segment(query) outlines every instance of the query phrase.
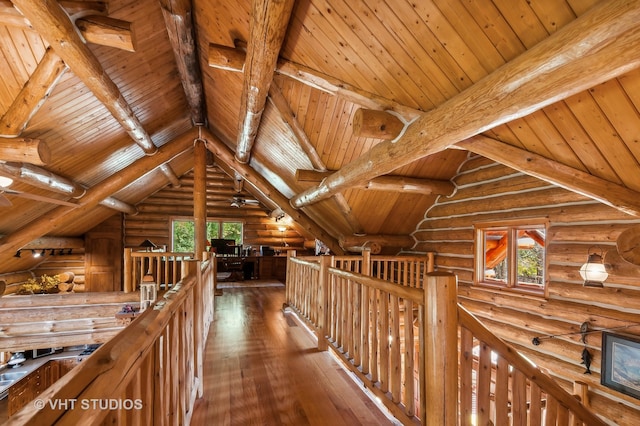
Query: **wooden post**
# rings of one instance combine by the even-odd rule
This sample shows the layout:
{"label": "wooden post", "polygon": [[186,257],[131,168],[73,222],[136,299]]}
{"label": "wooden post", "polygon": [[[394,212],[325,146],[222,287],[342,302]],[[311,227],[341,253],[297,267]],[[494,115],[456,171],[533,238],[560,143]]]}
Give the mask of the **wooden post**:
{"label": "wooden post", "polygon": [[426,275],[424,320],[425,328],[425,385],[426,413],[421,414],[422,419],[429,425],[457,425],[457,405],[458,385],[457,356],[457,277],[451,273],[441,272],[431,272]]}
{"label": "wooden post", "polygon": [[203,140],[196,139],[194,146],[194,187],[193,191],[194,201],[194,211],[195,245],[194,253],[196,259],[201,260],[203,251],[205,251],[206,243],[206,218],[207,214],[206,197],[206,154],[207,150]]}
{"label": "wooden post", "polygon": [[132,255],[133,248],[125,248],[124,253],[124,269],[123,273],[124,279],[124,292],[127,293],[132,292],[136,289],[133,289],[133,279],[132,281],[133,273],[133,260]]}
{"label": "wooden post", "polygon": [[328,348],[326,336],[326,330],[328,323],[328,296],[329,276],[328,269],[331,263],[332,256],[320,256],[320,268],[318,281],[320,293],[319,301],[320,305],[318,309],[318,350],[324,351]]}
{"label": "wooden post", "polygon": [[194,337],[193,344],[195,348],[195,368],[194,375],[197,379],[197,397],[202,399],[203,393],[204,369],[203,362],[206,338],[204,331],[205,314],[206,309],[204,305],[208,299],[203,293],[203,289],[205,288],[204,279],[202,272],[202,262],[196,262],[197,267],[196,280],[196,284],[193,290],[194,326],[193,331]]}

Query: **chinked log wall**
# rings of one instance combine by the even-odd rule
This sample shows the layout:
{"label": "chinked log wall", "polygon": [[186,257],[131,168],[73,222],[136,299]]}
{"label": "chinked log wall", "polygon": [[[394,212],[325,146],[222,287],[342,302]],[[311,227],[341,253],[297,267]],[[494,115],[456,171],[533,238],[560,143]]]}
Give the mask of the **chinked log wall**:
{"label": "chinked log wall", "polygon": [[[441,197],[428,212],[414,234],[418,241],[417,250],[421,252],[436,252],[436,269],[455,273],[459,280],[459,302],[481,319],[491,330],[514,346],[541,367],[547,369],[569,392],[575,380],[588,383],[590,403],[594,411],[621,425],[640,424],[640,401],[600,385],[601,357],[601,332],[587,335],[588,349],[593,356],[590,375],[586,374],[581,355],[585,345],[580,341],[580,325],[587,320],[591,329],[607,329],[640,322],[640,268],[626,262],[617,254],[615,243],[620,232],[638,223],[638,219],[598,203],[556,187],[480,157],[471,157],[462,167],[454,181],[458,188],[453,197]],[[549,269],[549,298],[527,296],[473,286],[474,257],[473,222],[525,218],[547,217],[550,225],[546,240]],[[608,265],[609,277],[603,289],[583,287],[578,270],[586,260],[588,249],[597,244],[606,252],[605,261]],[[532,345],[532,338],[550,335],[564,335],[542,340],[539,346]],[[640,326],[617,331],[640,335]]]}
{"label": "chinked log wall", "polygon": [[[231,199],[238,194],[233,190],[234,184],[232,179],[217,168],[207,168],[207,215],[210,219],[239,220],[244,221],[244,246],[251,246],[259,250],[259,245],[276,246],[282,245],[283,240],[291,246],[303,247],[304,238],[289,228],[284,235],[278,228],[280,225],[265,212],[252,206],[244,206],[239,208],[231,207]],[[171,250],[171,219],[181,217],[186,218],[193,217],[193,173],[191,172],[180,179],[181,187],[167,187],[159,191],[137,206],[139,211],[138,215],[125,215],[125,247],[135,247],[147,238],[159,246],[164,245]],[[254,198],[247,196],[248,200]]]}

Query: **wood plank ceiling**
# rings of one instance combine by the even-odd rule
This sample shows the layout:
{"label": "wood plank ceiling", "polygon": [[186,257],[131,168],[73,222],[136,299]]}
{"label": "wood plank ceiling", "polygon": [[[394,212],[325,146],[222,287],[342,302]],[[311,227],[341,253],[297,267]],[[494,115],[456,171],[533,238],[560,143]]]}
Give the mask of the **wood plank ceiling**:
{"label": "wood plank ceiling", "polygon": [[[270,0],[111,0],[105,3],[21,0],[0,0],[0,174],[15,177],[11,190],[79,205],[75,208],[5,193],[12,206],[0,207],[0,259],[8,270],[20,268],[12,254],[38,235],[79,236],[115,212],[104,199],[115,200],[130,208],[193,168],[192,150],[187,141],[203,135],[225,171],[243,176],[247,189],[263,202],[266,211],[281,206],[314,235],[336,243],[355,234],[409,236],[436,198],[448,192],[424,189],[451,180],[469,150],[592,197],[636,215],[640,212],[640,143],[637,138],[640,127],[640,38],[639,1],[545,0],[530,2],[522,0],[428,0],[417,2],[401,0]],[[390,111],[408,125],[395,142],[363,133],[354,125],[363,109]],[[10,172],[18,162],[35,164],[39,173],[71,181],[89,194],[80,197],[51,190],[51,180],[38,183]],[[155,150],[169,151],[175,142],[183,154],[153,161]],[[310,181],[301,179],[303,171],[332,172]],[[34,140],[40,140],[40,165],[34,158]],[[387,181],[375,180],[380,175],[392,176]],[[199,134],[195,125],[205,123]]]}

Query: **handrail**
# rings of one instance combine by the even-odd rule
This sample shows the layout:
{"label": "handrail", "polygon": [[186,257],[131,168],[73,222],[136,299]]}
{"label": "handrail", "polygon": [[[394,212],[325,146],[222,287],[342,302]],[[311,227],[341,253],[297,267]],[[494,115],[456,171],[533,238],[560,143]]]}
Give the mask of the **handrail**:
{"label": "handrail", "polygon": [[569,410],[583,422],[590,426],[606,425],[607,424],[603,421],[577,399],[562,388],[559,384],[506,343],[495,335],[472,314],[462,306],[458,304],[458,311],[459,325],[470,331],[474,337],[488,345],[493,351],[503,358],[515,369],[522,373],[532,382],[563,406]]}
{"label": "handrail", "polygon": [[[366,258],[361,259],[358,267],[329,260],[325,257],[300,259],[290,256],[287,274],[287,304],[317,333],[319,350],[331,349],[344,363],[387,407],[395,417],[405,424],[415,424],[418,420],[424,424],[540,424],[546,417],[546,424],[570,424],[605,425],[603,421],[550,377],[496,336],[456,302],[457,278],[449,273],[429,273],[420,278],[423,288],[416,288],[351,271],[351,268],[368,272]],[[396,266],[391,262],[388,268],[395,271]],[[351,257],[347,262],[359,262]],[[338,264],[346,269],[330,266]]]}
{"label": "handrail", "polygon": [[190,252],[137,252],[130,248],[124,249],[124,280],[123,287],[125,292],[129,292],[136,291],[137,286],[146,279],[144,277],[150,277],[156,285],[158,293],[162,290],[167,290],[173,285],[177,284],[181,279],[181,267],[182,261],[194,260],[194,254]]}
{"label": "handrail", "polygon": [[[66,425],[112,423],[121,423],[117,420],[126,417],[129,424],[188,424],[196,398],[202,395],[203,353],[209,325],[213,318],[213,292],[216,262],[195,262],[189,262],[190,269],[183,280],[164,295],[162,299],[141,314],[119,334],[98,348],[95,352],[39,396],[40,405],[30,404],[8,420],[10,424]],[[112,404],[106,411],[102,404]]]}

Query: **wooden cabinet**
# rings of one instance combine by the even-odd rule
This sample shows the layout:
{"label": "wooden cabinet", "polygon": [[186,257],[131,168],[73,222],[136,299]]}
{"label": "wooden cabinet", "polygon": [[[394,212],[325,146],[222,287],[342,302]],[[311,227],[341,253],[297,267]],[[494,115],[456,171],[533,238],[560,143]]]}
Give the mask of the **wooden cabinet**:
{"label": "wooden cabinet", "polygon": [[45,390],[77,365],[77,358],[73,357],[69,358],[50,360],[12,385],[9,389],[8,398],[8,416],[11,416],[35,399]]}

